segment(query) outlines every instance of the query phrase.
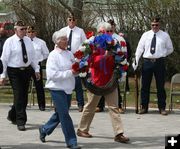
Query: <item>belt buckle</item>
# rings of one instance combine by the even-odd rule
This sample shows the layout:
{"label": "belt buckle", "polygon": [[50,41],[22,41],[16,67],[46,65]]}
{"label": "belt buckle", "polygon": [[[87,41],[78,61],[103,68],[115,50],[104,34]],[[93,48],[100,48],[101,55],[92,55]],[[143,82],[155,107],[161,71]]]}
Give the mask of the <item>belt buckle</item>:
{"label": "belt buckle", "polygon": [[155,61],[156,63],[156,59],[150,59],[150,61],[154,63]]}
{"label": "belt buckle", "polygon": [[27,68],[24,67],[22,67],[18,69],[22,70],[25,70]]}

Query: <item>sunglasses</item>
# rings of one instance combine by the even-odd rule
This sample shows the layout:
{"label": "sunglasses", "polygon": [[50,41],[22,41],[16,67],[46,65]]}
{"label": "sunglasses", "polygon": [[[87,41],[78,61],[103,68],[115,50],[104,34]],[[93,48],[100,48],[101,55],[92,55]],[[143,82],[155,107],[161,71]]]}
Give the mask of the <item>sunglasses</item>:
{"label": "sunglasses", "polygon": [[158,24],[152,24],[150,25],[154,27],[155,25],[156,27],[160,25]]}
{"label": "sunglasses", "polygon": [[105,32],[109,32],[112,33],[114,31],[112,30],[108,30]]}
{"label": "sunglasses", "polygon": [[73,21],[74,23],[75,19],[68,19],[69,21]]}
{"label": "sunglasses", "polygon": [[34,33],[36,31],[28,31],[28,33]]}

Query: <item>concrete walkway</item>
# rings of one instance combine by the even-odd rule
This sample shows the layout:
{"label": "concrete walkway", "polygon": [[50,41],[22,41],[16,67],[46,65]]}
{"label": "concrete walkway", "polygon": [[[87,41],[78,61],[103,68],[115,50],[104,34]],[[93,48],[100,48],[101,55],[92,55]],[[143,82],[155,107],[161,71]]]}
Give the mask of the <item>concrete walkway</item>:
{"label": "concrete walkway", "polygon": [[[93,138],[84,138],[78,137],[78,142],[80,146],[84,149],[165,149],[165,135],[176,134],[180,133],[180,110],[176,110],[171,114],[167,116],[162,116],[158,113],[157,109],[150,109],[149,113],[144,115],[135,114],[134,109],[128,108],[125,114],[122,114],[121,116],[124,126],[125,133],[131,140],[129,144],[125,144],[114,142],[113,138],[114,138],[112,127],[110,122],[110,118],[107,111],[96,114],[92,123],[91,126],[90,132],[93,136]],[[0,104],[0,148],[3,149],[66,149],[66,145],[64,141],[64,137],[61,130],[59,127],[49,136],[46,137],[46,143],[42,143],[39,139],[39,134],[38,130],[39,126],[46,122],[53,112],[50,108],[43,112],[38,110],[37,105],[27,109],[28,120],[26,126],[27,130],[23,132],[22,131],[18,131],[16,125],[11,124],[6,118],[8,110],[10,109],[9,104]],[[75,128],[77,131],[77,126],[81,115],[78,111],[76,105],[70,108],[70,113],[74,123]]]}

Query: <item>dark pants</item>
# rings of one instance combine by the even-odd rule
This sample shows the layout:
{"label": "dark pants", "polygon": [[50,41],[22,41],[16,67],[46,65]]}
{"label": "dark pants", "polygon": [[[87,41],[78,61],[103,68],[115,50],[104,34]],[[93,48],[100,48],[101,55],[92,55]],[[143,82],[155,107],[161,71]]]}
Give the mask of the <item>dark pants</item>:
{"label": "dark pants", "polygon": [[75,78],[75,86],[76,98],[78,105],[78,107],[83,107],[84,105],[84,98],[82,86],[81,78],[78,76],[76,77]]}
{"label": "dark pants", "polygon": [[13,90],[14,100],[13,105],[11,109],[8,114],[9,119],[13,120],[11,121],[16,121],[16,122],[18,126],[25,125],[27,120],[26,109],[26,108],[28,101],[28,92],[31,75],[31,67],[27,67],[26,69],[22,70],[21,70],[18,68],[14,68],[8,67],[7,70],[8,76]]}
{"label": "dark pants", "polygon": [[40,66],[40,76],[41,74],[40,80],[37,80],[35,75],[35,71],[33,69],[32,73],[32,77],[35,85],[37,96],[38,104],[39,108],[42,107],[40,108],[45,108],[45,94],[44,90],[43,77],[42,68],[41,64],[39,64]]}
{"label": "dark pants", "polygon": [[147,108],[148,110],[148,106],[150,97],[150,87],[153,75],[153,73],[156,81],[157,92],[158,104],[158,108],[164,110],[166,106],[166,94],[164,86],[165,84],[165,72],[166,74],[164,58],[160,58],[155,61],[147,60],[149,59],[144,59],[144,61],[142,69],[142,80],[141,97],[141,103],[142,107]]}

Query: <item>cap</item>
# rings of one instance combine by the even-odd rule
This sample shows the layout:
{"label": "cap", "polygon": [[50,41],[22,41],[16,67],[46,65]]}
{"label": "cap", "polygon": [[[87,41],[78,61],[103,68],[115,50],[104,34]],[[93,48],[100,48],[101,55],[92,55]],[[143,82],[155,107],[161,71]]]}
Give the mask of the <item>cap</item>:
{"label": "cap", "polygon": [[27,28],[27,32],[35,32],[35,27],[33,26],[28,26]]}
{"label": "cap", "polygon": [[16,22],[15,22],[14,26],[25,26],[27,25],[23,22],[25,21],[20,20]]}
{"label": "cap", "polygon": [[154,17],[153,17],[151,21],[151,22],[156,23],[160,22],[160,17],[158,16]]}

